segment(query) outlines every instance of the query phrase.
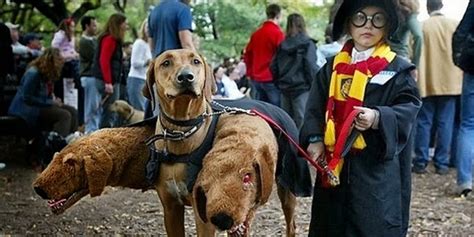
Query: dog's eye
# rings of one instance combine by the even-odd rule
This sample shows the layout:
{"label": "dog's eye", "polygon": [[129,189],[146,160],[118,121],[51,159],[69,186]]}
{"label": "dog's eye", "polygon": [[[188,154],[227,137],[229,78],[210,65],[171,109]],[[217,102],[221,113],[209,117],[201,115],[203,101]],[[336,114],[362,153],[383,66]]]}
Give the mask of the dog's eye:
{"label": "dog's eye", "polygon": [[243,180],[242,180],[244,184],[247,184],[251,182],[252,180],[251,175],[252,174],[248,173],[243,176]]}
{"label": "dog's eye", "polygon": [[170,66],[171,63],[170,60],[165,60],[162,64],[161,62],[161,66],[166,67]]}
{"label": "dog's eye", "polygon": [[193,62],[196,66],[197,65],[201,64],[201,61],[197,59],[194,59]]}

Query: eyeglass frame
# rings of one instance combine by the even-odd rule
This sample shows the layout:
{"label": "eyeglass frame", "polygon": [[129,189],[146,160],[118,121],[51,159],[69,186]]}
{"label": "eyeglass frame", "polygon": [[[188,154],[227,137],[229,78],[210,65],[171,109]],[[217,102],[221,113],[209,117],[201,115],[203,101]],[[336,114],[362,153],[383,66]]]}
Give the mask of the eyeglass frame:
{"label": "eyeglass frame", "polygon": [[[358,11],[350,17],[350,20],[351,24],[358,28],[364,27],[367,23],[370,20],[373,27],[379,29],[384,28],[387,24],[388,22],[386,14],[383,12],[377,12],[374,14],[370,16],[368,16],[365,12],[361,11]],[[379,15],[379,14],[384,16],[385,18],[385,23],[381,26],[377,26],[374,24],[374,20],[375,16]],[[353,17],[360,13],[363,14],[365,18],[363,24],[359,25],[355,24],[353,20]]]}

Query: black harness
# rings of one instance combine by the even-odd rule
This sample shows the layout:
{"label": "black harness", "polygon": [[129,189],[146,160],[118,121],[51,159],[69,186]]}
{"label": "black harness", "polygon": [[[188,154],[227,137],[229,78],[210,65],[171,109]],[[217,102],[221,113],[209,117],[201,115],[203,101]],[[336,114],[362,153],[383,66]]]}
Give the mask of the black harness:
{"label": "black harness", "polygon": [[[163,134],[157,134],[147,139],[146,143],[150,150],[150,156],[146,166],[146,179],[149,185],[152,185],[155,181],[159,174],[159,168],[161,163],[187,163],[187,169],[186,182],[188,191],[191,192],[198,174],[202,167],[202,160],[212,147],[215,134],[215,129],[218,121],[219,115],[211,115],[212,120],[206,135],[201,145],[190,154],[176,155],[167,151],[166,147],[162,150],[155,149],[155,141],[162,139],[164,140],[181,141],[191,136],[201,127],[204,122],[204,116],[202,115],[195,119],[184,121],[173,120],[162,112],[162,117],[172,123],[181,126],[193,126],[186,131],[180,131],[165,129],[163,130]],[[160,117],[160,123],[161,121],[161,115]]]}

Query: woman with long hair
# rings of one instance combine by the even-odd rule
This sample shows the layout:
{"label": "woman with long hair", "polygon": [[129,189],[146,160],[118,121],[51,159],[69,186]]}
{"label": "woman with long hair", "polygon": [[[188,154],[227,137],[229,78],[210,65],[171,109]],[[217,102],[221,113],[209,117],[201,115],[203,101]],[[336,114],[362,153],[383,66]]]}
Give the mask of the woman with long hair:
{"label": "woman with long hair", "polygon": [[416,83],[411,74],[414,65],[403,59],[393,52],[388,44],[388,40],[398,26],[398,20],[392,0],[344,0],[336,15],[333,30],[335,39],[346,33],[351,36],[337,55],[329,59],[317,74],[313,82],[308,101],[304,122],[300,135],[300,141],[316,162],[327,165],[329,171],[318,174],[315,182],[309,236],[403,236],[407,235],[411,188],[411,153],[406,146],[412,137],[411,132],[421,103]]}
{"label": "woman with long hair", "polygon": [[145,110],[145,105],[146,99],[141,92],[143,87],[145,83],[146,76],[146,72],[149,64],[152,58],[151,54],[151,50],[148,43],[148,25],[146,19],[141,25],[139,34],[139,38],[137,38],[133,44],[132,49],[131,56],[130,69],[127,80],[127,91],[128,99],[131,105],[136,109],[143,111]]}
{"label": "woman with long hair", "polygon": [[98,39],[98,46],[96,51],[96,55],[94,59],[93,69],[96,79],[97,87],[101,93],[104,101],[102,108],[102,113],[100,127],[114,127],[117,122],[117,118],[107,109],[111,104],[119,98],[120,81],[122,69],[122,56],[123,58],[122,46],[128,26],[127,19],[123,14],[117,13],[113,13],[109,18],[103,30]]}
{"label": "woman with long hair", "polygon": [[66,137],[76,131],[78,126],[78,117],[76,109],[68,105],[63,104],[59,98],[55,97],[54,92],[54,82],[59,81],[64,61],[58,48],[47,48],[43,54],[31,62],[27,70],[23,76],[20,85],[14,98],[10,106],[8,114],[22,117],[31,128],[40,130],[51,129],[64,137]]}
{"label": "woman with long hair", "polygon": [[307,34],[304,17],[296,13],[288,15],[285,40],[279,45],[276,53],[271,63],[270,67],[275,85],[281,90],[281,107],[288,112],[295,122],[298,128],[302,126],[306,103],[307,102],[311,83],[319,68],[316,64],[317,59],[316,52],[316,46],[312,39]]}

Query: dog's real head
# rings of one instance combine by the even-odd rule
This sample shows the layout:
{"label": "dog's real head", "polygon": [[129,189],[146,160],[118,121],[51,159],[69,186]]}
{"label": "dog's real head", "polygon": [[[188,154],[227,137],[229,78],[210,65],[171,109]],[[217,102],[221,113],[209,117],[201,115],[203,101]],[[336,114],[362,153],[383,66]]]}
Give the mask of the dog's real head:
{"label": "dog's real head", "polygon": [[73,205],[83,197],[89,194],[93,197],[101,194],[107,184],[108,178],[112,172],[113,166],[113,162],[110,156],[102,148],[92,149],[82,143],[87,142],[95,142],[85,138],[67,146],[60,152],[55,154],[52,161],[33,183],[33,187],[36,193],[44,199],[49,199],[48,204],[54,214],[60,214]]}
{"label": "dog's real head", "polygon": [[122,115],[128,115],[132,113],[133,109],[133,107],[125,101],[123,100],[115,100],[108,108],[108,110],[112,112],[116,112]]}
{"label": "dog's real head", "polygon": [[204,160],[203,167],[196,181],[193,191],[193,196],[196,210],[198,211],[199,216],[204,223],[209,221],[221,230],[226,230],[232,236],[243,236],[247,233],[254,216],[255,211],[257,207],[267,202],[272,190],[275,168],[274,160],[276,155],[267,145],[256,148],[244,142],[239,142],[236,144],[228,144],[213,150],[207,154]]}
{"label": "dog's real head", "polygon": [[215,82],[211,71],[204,58],[195,51],[187,49],[167,50],[153,60],[148,69],[147,76],[147,81],[143,91],[144,96],[152,100],[152,104],[157,105],[154,96],[153,87],[155,84],[160,107],[165,112],[172,116],[174,112],[179,112],[176,108],[182,108],[186,110],[193,108],[201,109],[204,103],[211,100],[212,95],[216,89]]}

